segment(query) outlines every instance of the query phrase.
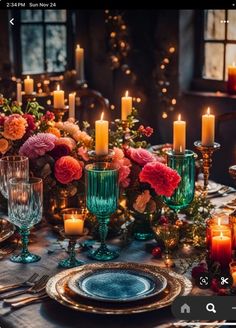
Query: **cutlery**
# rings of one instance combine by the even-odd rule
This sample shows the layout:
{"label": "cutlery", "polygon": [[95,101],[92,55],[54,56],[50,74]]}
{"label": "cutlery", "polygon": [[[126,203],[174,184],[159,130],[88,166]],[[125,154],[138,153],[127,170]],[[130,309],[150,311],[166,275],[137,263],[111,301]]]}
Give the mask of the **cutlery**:
{"label": "cutlery", "polygon": [[224,187],[222,188],[215,193],[208,195],[207,198],[209,199],[211,198],[224,197],[232,193],[236,193],[236,190],[234,188],[230,187]]}
{"label": "cutlery", "polygon": [[47,275],[43,275],[40,279],[36,281],[36,283],[32,286],[26,289],[11,293],[8,294],[3,296],[0,296],[0,300],[3,299],[4,299],[4,302],[7,303],[7,299],[12,298],[16,296],[21,295],[26,293],[33,294],[37,293],[43,290],[44,289],[47,282],[49,278],[49,276]]}
{"label": "cutlery", "polygon": [[36,273],[35,272],[32,276],[25,281],[20,283],[9,285],[1,287],[0,288],[0,293],[4,293],[12,290],[18,288],[22,287],[33,286],[33,284],[38,276],[40,276]]}
{"label": "cutlery", "polygon": [[30,304],[36,303],[44,299],[48,298],[48,295],[44,292],[36,296],[33,296],[25,298],[19,301],[10,303],[11,308],[13,309],[17,309]]}

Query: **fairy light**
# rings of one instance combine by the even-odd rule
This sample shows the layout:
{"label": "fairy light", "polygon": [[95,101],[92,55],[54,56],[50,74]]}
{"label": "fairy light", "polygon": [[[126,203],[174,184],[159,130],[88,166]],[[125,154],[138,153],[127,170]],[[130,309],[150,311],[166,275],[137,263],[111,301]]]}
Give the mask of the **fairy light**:
{"label": "fairy light", "polygon": [[159,67],[163,70],[165,69],[165,65],[163,64]]}
{"label": "fairy light", "polygon": [[165,119],[168,117],[168,114],[165,112],[162,113],[162,118]]}

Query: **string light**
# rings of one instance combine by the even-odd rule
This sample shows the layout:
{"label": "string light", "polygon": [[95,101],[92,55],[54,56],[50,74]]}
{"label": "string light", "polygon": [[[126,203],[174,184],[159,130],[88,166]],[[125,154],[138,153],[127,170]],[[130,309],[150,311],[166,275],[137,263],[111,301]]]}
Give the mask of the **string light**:
{"label": "string light", "polygon": [[168,117],[168,114],[165,112],[162,113],[162,118],[165,119]]}
{"label": "string light", "polygon": [[113,105],[110,105],[111,110],[114,110],[115,108],[116,107],[112,104]]}

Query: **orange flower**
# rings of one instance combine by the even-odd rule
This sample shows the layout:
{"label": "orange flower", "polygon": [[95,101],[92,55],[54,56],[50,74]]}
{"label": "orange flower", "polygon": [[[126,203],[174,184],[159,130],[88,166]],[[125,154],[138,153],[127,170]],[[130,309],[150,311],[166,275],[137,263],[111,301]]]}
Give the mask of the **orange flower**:
{"label": "orange flower", "polygon": [[12,140],[18,140],[22,138],[26,132],[27,122],[21,115],[17,114],[14,114],[7,117],[6,118],[4,122],[4,132],[1,134],[5,137],[4,138]]}
{"label": "orange flower", "polygon": [[0,153],[4,154],[8,149],[9,145],[8,141],[6,139],[2,138],[0,140]]}
{"label": "orange flower", "polygon": [[60,138],[61,136],[59,129],[54,127],[50,127],[45,131],[48,133],[54,134],[56,137]]}

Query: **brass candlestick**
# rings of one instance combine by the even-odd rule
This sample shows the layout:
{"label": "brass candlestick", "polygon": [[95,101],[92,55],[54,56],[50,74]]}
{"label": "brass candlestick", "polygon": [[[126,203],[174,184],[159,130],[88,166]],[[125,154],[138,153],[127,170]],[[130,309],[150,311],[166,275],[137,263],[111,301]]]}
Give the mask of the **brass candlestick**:
{"label": "brass candlestick", "polygon": [[69,106],[64,106],[64,108],[56,108],[52,107],[51,110],[55,115],[55,117],[57,122],[62,122],[63,120],[63,118],[66,112],[68,112]]}
{"label": "brass candlestick", "polygon": [[108,152],[108,154],[104,155],[97,155],[95,151],[93,150],[89,151],[88,153],[89,157],[92,162],[111,162],[114,155],[114,151],[110,149]]}
{"label": "brass candlestick", "polygon": [[215,143],[211,146],[203,146],[201,142],[202,141],[195,141],[194,144],[195,148],[201,152],[203,160],[203,165],[204,183],[204,190],[206,191],[208,187],[208,183],[210,171],[210,169],[212,165],[212,156],[214,152],[220,149],[221,145],[219,143],[213,142]]}

